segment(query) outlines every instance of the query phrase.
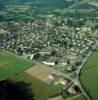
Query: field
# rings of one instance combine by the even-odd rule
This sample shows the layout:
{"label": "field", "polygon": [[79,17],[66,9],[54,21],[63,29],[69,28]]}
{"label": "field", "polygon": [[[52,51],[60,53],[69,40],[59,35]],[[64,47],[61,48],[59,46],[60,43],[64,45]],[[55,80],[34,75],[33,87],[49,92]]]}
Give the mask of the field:
{"label": "field", "polygon": [[[30,5],[35,8],[40,10],[41,9],[41,10],[44,9],[42,10],[46,9],[50,9],[48,10],[53,9],[58,9],[62,8],[60,9],[67,7],[72,4],[73,4],[73,1],[67,2],[69,1],[63,0],[13,0],[15,1],[12,0],[4,2],[5,0],[4,1],[2,0],[2,4],[14,4],[12,3],[17,4],[26,4]],[[39,8],[40,8],[40,9],[39,9]]]}
{"label": "field", "polygon": [[67,100],[85,100],[84,96],[81,94],[76,94],[78,95],[71,96],[66,99]]}
{"label": "field", "polygon": [[83,85],[85,89],[89,94],[91,96],[92,100],[98,100],[98,46],[96,49],[86,63],[81,71],[81,73],[80,78]]}
{"label": "field", "polygon": [[85,100],[85,98],[81,95],[77,97],[71,100]]}
{"label": "field", "polygon": [[[76,4],[76,2],[84,1],[82,0],[0,0],[0,10],[4,9],[5,7],[5,5],[14,5],[12,4],[17,5],[23,5],[24,4],[29,5],[36,10],[42,10],[46,11],[49,10],[62,9],[66,8],[74,4]],[[78,8],[83,8],[84,10],[83,6],[84,7],[87,8],[88,5],[84,6],[82,4],[83,7],[77,7]]]}
{"label": "field", "polygon": [[52,69],[42,64],[36,64],[36,65],[26,70],[25,72],[31,76],[35,77],[40,80],[44,82],[49,83],[49,79],[48,76],[49,75],[53,73]]}
{"label": "field", "polygon": [[46,99],[50,96],[53,96],[59,93],[60,93],[60,89],[57,88],[53,86],[46,84],[46,83],[39,80],[31,76],[24,72],[23,73],[19,73],[21,74],[15,76],[12,78],[10,79],[16,81],[16,82],[20,81],[18,82],[22,82],[29,83],[31,86],[30,85],[32,92],[32,94],[33,92],[36,99],[37,100],[48,100]]}
{"label": "field", "polygon": [[30,67],[33,66],[33,63],[30,61],[23,59],[22,59],[19,57],[15,55],[5,52],[0,51],[0,80],[3,80],[13,76],[14,75],[21,72]]}
{"label": "field", "polygon": [[30,89],[34,94],[36,98],[36,100],[45,100],[50,96],[56,95],[56,94],[60,93],[60,89],[58,89],[58,88],[47,84],[36,78],[36,75],[34,78],[32,75],[28,74],[25,72],[23,72],[29,68],[29,67],[33,68],[30,66],[33,66],[33,63],[30,61],[23,59],[22,58],[15,55],[11,54],[7,52],[4,52],[0,51],[0,80],[4,80],[7,79],[17,82],[24,82],[30,84]]}

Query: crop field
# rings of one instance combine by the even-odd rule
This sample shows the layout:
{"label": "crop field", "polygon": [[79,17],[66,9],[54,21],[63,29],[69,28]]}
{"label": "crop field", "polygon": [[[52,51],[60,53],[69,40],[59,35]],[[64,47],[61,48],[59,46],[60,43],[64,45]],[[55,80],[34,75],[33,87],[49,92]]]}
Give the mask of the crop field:
{"label": "crop field", "polygon": [[17,56],[6,52],[0,51],[0,80],[3,80],[13,76],[14,75],[21,72],[30,67],[34,65],[33,64],[32,62],[21,58]]}
{"label": "crop field", "polygon": [[[53,96],[59,93],[60,93],[60,89],[57,89],[59,88],[52,86],[54,85],[49,85],[42,81],[38,79],[37,78],[30,75],[25,72],[24,71],[30,67],[32,67],[34,64],[30,61],[23,59],[22,58],[15,55],[11,54],[7,52],[4,52],[0,51],[0,80],[4,80],[7,79],[18,82],[24,82],[30,84],[30,86],[32,93],[34,93],[36,100],[46,100],[49,96]],[[42,92],[43,91],[45,92]]]}
{"label": "crop field", "polygon": [[32,76],[44,82],[49,83],[48,81],[49,81],[48,75],[51,75],[53,72],[51,68],[49,68],[46,66],[42,64],[36,64],[36,65],[26,70],[25,72],[31,76]]}
{"label": "crop field", "polygon": [[30,89],[34,95],[36,99],[37,100],[47,100],[48,97],[56,95],[60,93],[61,92],[59,88],[58,90],[58,88],[53,86],[54,85],[49,85],[42,81],[32,76],[31,76],[28,74],[24,72],[22,73],[21,73],[11,78],[11,80],[13,80],[17,82],[24,82],[31,85],[30,86],[31,89]]}
{"label": "crop field", "polygon": [[91,97],[92,99],[93,100],[98,100],[98,46],[94,52],[93,52],[91,56],[86,63],[81,71],[81,73],[80,78],[83,85],[85,89]]}

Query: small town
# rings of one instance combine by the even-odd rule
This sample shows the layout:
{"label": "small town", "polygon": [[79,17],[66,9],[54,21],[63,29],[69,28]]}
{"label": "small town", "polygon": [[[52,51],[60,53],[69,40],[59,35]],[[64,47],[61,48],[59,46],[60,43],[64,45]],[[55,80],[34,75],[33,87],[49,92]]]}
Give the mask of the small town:
{"label": "small town", "polygon": [[[6,7],[0,11],[0,71],[0,84],[4,84],[1,86],[4,86],[10,83],[10,81],[15,82],[21,82],[31,84],[31,90],[34,95],[34,99],[27,99],[30,100],[98,100],[98,96],[95,95],[97,90],[95,90],[94,95],[95,96],[91,95],[95,88],[94,86],[92,90],[90,85],[86,84],[87,80],[92,83],[90,77],[94,80],[95,78],[98,79],[97,77],[90,75],[89,78],[86,78],[90,72],[86,72],[92,69],[91,66],[97,66],[97,62],[96,60],[98,56],[97,54],[98,52],[97,47],[98,49],[98,21],[97,12],[98,8],[97,6],[98,2],[91,2],[90,0],[86,0],[74,2],[73,0],[66,0],[66,8],[60,9],[56,9],[52,10],[49,8],[45,9],[46,12],[44,12],[44,8],[40,8],[39,11],[37,6],[32,6],[33,4],[37,4],[41,6],[39,2],[44,0],[39,1],[33,0],[35,1],[25,3],[20,5],[16,4],[12,5],[14,3],[3,6]],[[87,73],[86,77],[82,76]],[[3,68],[6,66],[9,68]],[[63,0],[62,1],[62,7],[63,5]],[[83,9],[82,4],[85,8]],[[23,100],[28,100],[26,99],[20,99]],[[40,93],[43,91],[45,93]],[[50,9],[49,11],[46,9]],[[95,54],[94,56],[93,58],[93,54]],[[6,100],[8,99],[3,99]]]}

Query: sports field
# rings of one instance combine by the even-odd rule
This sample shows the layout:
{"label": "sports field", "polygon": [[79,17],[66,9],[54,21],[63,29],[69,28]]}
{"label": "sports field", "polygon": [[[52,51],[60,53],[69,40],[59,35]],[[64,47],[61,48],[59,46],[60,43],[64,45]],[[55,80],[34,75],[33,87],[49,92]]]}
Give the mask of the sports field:
{"label": "sports field", "polygon": [[0,51],[0,80],[3,80],[13,76],[14,75],[23,71],[28,68],[33,66],[33,63],[32,62],[21,58],[13,54],[6,52]]}
{"label": "sports field", "polygon": [[25,72],[24,72],[22,73],[21,73],[11,78],[11,80],[13,80],[17,82],[24,82],[30,84],[30,86],[31,90],[34,95],[36,99],[37,100],[47,100],[48,97],[53,96],[60,93],[61,92],[59,88],[58,90],[58,88],[51,85],[49,85],[42,81],[32,76],[31,76]]}
{"label": "sports field", "polygon": [[81,71],[81,73],[80,78],[83,85],[85,89],[89,94],[91,96],[92,100],[98,100],[98,46],[94,52],[93,52],[91,56],[86,63]]}

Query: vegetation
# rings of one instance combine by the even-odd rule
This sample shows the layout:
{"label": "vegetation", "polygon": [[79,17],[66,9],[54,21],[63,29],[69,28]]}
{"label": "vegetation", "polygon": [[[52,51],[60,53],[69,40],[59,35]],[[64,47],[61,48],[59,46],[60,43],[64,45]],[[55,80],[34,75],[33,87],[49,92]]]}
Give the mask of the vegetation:
{"label": "vegetation", "polygon": [[[91,48],[95,43],[95,39],[93,39],[91,34],[94,33],[94,28],[98,29],[98,25],[97,18],[98,14],[97,10],[98,10],[97,6],[95,5],[90,4],[84,0],[0,0],[0,34],[0,48],[12,52],[17,53],[15,54],[22,56],[22,54],[25,58],[25,54],[30,54],[30,57],[26,57],[28,58],[32,58],[33,60],[33,55],[31,55],[37,52],[38,52],[38,55],[34,55],[34,59],[38,56],[39,56],[39,59],[36,59],[42,62],[42,59],[47,61],[52,59],[47,59],[51,56],[55,57],[62,59],[62,61],[68,58],[76,60],[77,61],[72,61],[73,63],[70,67],[71,61],[68,61],[68,69],[64,64],[64,68],[62,63],[62,67],[57,67],[62,73],[65,69],[65,73],[66,72],[70,71],[71,72],[77,69],[76,66],[80,66],[83,59],[82,58],[86,57],[86,53],[88,53]],[[47,98],[58,94],[61,92],[59,89],[51,85],[51,86],[37,79],[33,75],[33,77],[24,72],[27,68],[31,67],[34,64],[30,61],[26,60],[14,55],[7,52],[4,52],[0,51],[0,75],[1,85],[2,85],[6,84],[13,85],[13,82],[22,82],[27,84],[31,84],[29,86],[33,95],[34,92],[35,100],[47,100]],[[97,87],[98,81],[97,72],[96,72],[98,68],[96,59],[98,59],[98,53],[97,48],[95,52],[94,53],[82,69],[80,78],[84,87],[94,100],[98,99],[97,93],[98,93]],[[61,51],[60,54],[56,54],[56,52],[53,52],[52,55],[47,56],[43,57],[39,54],[41,50],[42,49],[48,47],[53,47],[53,49],[57,47],[57,51]],[[69,94],[65,92],[61,94],[63,95],[64,99],[65,98],[70,95]],[[7,79],[11,80],[11,82],[6,81],[2,84],[2,80],[4,80]],[[82,100],[85,99],[81,96],[76,99],[78,100]],[[0,93],[4,94],[2,89]],[[80,56],[81,59],[77,60]],[[63,49],[64,47],[64,50],[60,50]],[[84,1],[84,3],[81,2]],[[32,70],[31,73],[33,73]],[[3,97],[0,98],[4,98],[4,96]]]}
{"label": "vegetation", "polygon": [[85,100],[85,98],[81,95],[76,98],[72,99],[73,100]]}
{"label": "vegetation", "polygon": [[81,73],[80,78],[83,85],[86,91],[89,93],[93,100],[97,100],[98,98],[98,94],[97,96],[98,91],[98,87],[97,89],[98,85],[98,74],[97,76],[98,72],[97,73],[98,69],[98,59],[97,61],[98,57],[98,47],[97,47],[93,54],[91,56],[86,63],[81,71]]}
{"label": "vegetation", "polygon": [[[3,5],[1,6],[0,7],[5,14],[0,15],[0,21],[8,21],[15,20],[32,21],[36,16],[37,18],[39,14],[41,16],[49,14],[54,14],[55,16],[72,17],[80,19],[78,18],[85,18],[83,19],[88,18],[88,19],[94,17],[98,16],[97,15],[97,12],[95,10],[98,8],[94,7],[89,7],[88,9],[87,3],[84,9],[84,6],[83,6],[79,8],[78,7],[71,9],[68,8],[69,6],[74,4],[77,2],[73,0],[72,1],[64,0],[39,0],[41,1],[37,0],[32,0],[34,1],[30,0],[29,1],[27,0],[8,0],[10,1],[5,0],[1,0],[0,5]],[[82,0],[76,0],[79,2]],[[5,7],[2,7],[3,6]]]}
{"label": "vegetation", "polygon": [[33,66],[33,63],[30,61],[23,59],[22,59],[19,57],[9,53],[0,51],[0,80],[3,80],[8,78],[20,72],[21,72],[30,67]]}
{"label": "vegetation", "polygon": [[[56,8],[57,9],[57,8],[63,8],[66,7],[74,2],[73,1],[68,2],[65,0],[60,1],[60,0],[40,0],[40,1],[39,0],[34,0],[32,1],[32,0],[9,0],[9,1],[8,0],[0,0],[0,1],[3,6],[3,4],[19,4],[20,5],[25,3],[25,4],[31,4],[33,8],[34,7],[34,8],[37,8],[38,7],[38,8],[45,8],[45,9],[48,8],[51,9],[51,8]],[[32,3],[32,4],[31,4]]]}
{"label": "vegetation", "polygon": [[36,79],[36,78],[31,76],[24,72],[22,73],[21,73],[11,78],[11,80],[18,82],[22,82],[32,85],[30,87],[32,91],[33,94],[34,92],[35,100],[47,100],[48,97],[56,95],[60,93],[60,89],[57,88],[53,86],[49,85],[45,83],[40,80]]}

